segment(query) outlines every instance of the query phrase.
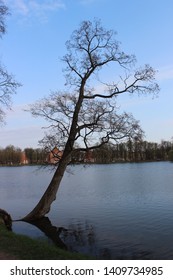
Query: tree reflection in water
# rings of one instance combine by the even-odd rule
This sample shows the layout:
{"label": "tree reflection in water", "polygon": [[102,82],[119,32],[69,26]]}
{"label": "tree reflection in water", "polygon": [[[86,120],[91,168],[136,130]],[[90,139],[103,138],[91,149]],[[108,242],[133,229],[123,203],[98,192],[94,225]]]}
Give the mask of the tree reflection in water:
{"label": "tree reflection in water", "polygon": [[51,222],[48,217],[44,217],[36,221],[31,222],[27,222],[35,226],[40,230],[57,246],[63,249],[68,250],[74,252],[78,252],[86,254],[94,257],[98,259],[102,259],[106,260],[113,259],[155,259],[155,257],[151,251],[143,250],[139,244],[135,245],[127,242],[120,244],[117,239],[115,242],[116,244],[118,241],[118,246],[116,246],[116,250],[112,248],[103,247],[97,242],[97,238],[95,230],[93,225],[87,223],[83,224],[79,223],[75,224],[70,224],[68,228],[59,227],[53,226]]}
{"label": "tree reflection in water", "polygon": [[26,222],[35,226],[40,230],[57,246],[63,249],[75,252],[79,252],[102,259],[109,259],[111,258],[111,254],[109,249],[107,248],[99,250],[98,250],[97,246],[96,235],[94,229],[94,227],[86,222],[84,226],[79,223],[75,225],[73,224],[69,225],[68,229],[61,227],[59,227],[53,226],[49,218],[48,217],[44,217],[38,220],[28,222]]}
{"label": "tree reflection in water", "polygon": [[63,231],[65,231],[67,230],[61,227],[59,228],[57,227],[52,225],[51,222],[48,217],[44,217],[37,220],[28,222],[26,223],[29,223],[35,226],[43,232],[55,245],[63,249],[67,249],[67,248],[66,244],[62,241],[60,237],[60,233]]}

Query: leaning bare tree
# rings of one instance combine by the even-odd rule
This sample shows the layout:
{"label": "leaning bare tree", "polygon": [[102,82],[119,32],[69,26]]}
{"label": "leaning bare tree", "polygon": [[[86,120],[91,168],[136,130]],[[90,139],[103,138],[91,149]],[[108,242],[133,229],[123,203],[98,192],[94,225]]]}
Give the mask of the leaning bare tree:
{"label": "leaning bare tree", "polygon": [[[66,66],[65,71],[68,91],[58,92],[52,93],[48,98],[44,98],[33,105],[31,105],[30,110],[33,116],[45,118],[50,123],[48,132],[42,140],[42,144],[46,147],[51,149],[56,145],[63,150],[63,154],[60,159],[53,177],[47,189],[34,209],[22,219],[28,221],[41,218],[50,211],[51,204],[56,199],[56,195],[67,166],[74,155],[79,151],[87,151],[92,149],[96,149],[110,142],[114,143],[124,138],[141,137],[142,131],[138,123],[131,114],[123,113],[118,113],[118,108],[116,102],[118,96],[124,93],[136,94],[151,93],[155,93],[159,90],[158,86],[154,81],[155,71],[148,64],[143,68],[137,70],[133,70],[136,58],[132,55],[128,55],[120,50],[119,45],[115,38],[115,32],[111,30],[105,30],[101,25],[100,21],[83,21],[78,30],[74,31],[70,39],[66,44],[68,53],[62,58]],[[115,63],[115,76],[119,70],[121,75],[116,82],[101,83],[98,87],[103,68],[110,65],[112,70]],[[124,78],[121,74],[124,73]]]}
{"label": "leaning bare tree", "polygon": [[[5,114],[4,109],[5,108],[9,108],[11,104],[11,95],[16,93],[17,88],[21,85],[17,82],[15,80],[12,75],[8,73],[4,66],[0,63],[0,123],[4,121]],[[3,1],[0,0],[0,37],[6,32],[5,21],[5,16],[7,16],[9,12],[8,13],[8,9],[6,5],[4,5]]]}

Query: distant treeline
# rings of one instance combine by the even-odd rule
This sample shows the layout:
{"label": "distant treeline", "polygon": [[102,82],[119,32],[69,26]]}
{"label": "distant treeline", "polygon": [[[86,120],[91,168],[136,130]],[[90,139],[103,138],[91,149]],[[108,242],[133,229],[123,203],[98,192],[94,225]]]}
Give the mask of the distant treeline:
{"label": "distant treeline", "polygon": [[0,148],[0,164],[3,165],[12,165],[31,164],[41,164],[45,163],[47,156],[47,154],[44,149],[37,148],[37,149],[30,148],[26,148],[23,150],[17,147],[12,146],[14,145],[10,145],[5,148]]}
{"label": "distant treeline", "polygon": [[115,145],[107,145],[97,150],[93,151],[93,157],[97,163],[101,163],[120,162],[131,162],[152,161],[161,161],[172,160],[173,142],[165,141],[161,141],[161,143],[160,144],[151,142],[143,141],[128,141],[128,142]]}
{"label": "distant treeline", "polygon": [[[94,150],[90,150],[86,153],[80,152],[75,153],[72,158],[72,162],[77,163],[103,163],[126,162],[130,162],[153,161],[160,161],[173,160],[173,142],[167,141],[161,141],[161,143],[156,143],[144,141],[129,141],[125,143],[121,143],[114,145],[108,144],[98,149]],[[0,165],[10,165],[33,164],[42,164],[49,163],[50,153],[46,152],[45,149],[37,148],[36,149],[30,148],[26,148],[23,150],[12,145],[10,145],[5,148],[0,148]]]}

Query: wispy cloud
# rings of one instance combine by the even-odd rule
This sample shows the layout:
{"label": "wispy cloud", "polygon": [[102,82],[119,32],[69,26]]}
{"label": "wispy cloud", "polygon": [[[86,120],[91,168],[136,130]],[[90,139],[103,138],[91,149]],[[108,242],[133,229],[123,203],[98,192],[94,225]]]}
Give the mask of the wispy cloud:
{"label": "wispy cloud", "polygon": [[44,134],[44,130],[41,128],[46,125],[45,124],[44,120],[39,119],[35,119],[28,113],[23,110],[27,108],[27,104],[23,104],[19,105],[13,106],[12,110],[8,111],[7,118],[6,117],[7,125],[2,127],[1,128],[0,147],[6,147],[6,146],[11,144],[17,147],[23,148],[28,147],[37,147],[38,145],[38,141],[42,139]]}
{"label": "wispy cloud", "polygon": [[79,0],[79,3],[83,5],[86,5],[91,4],[97,1],[98,3],[98,0]]}
{"label": "wispy cloud", "polygon": [[167,65],[169,66],[161,67],[158,71],[158,72],[156,76],[156,79],[162,81],[166,80],[170,80],[173,79],[173,65]]}
{"label": "wispy cloud", "polygon": [[3,148],[9,145],[13,145],[17,147],[19,147],[23,149],[27,147],[38,147],[38,141],[43,138],[43,132],[39,126],[35,125],[36,126],[32,125],[34,126],[29,126],[25,127],[25,126],[19,128],[9,129],[6,127],[2,129],[1,130],[1,136],[0,147],[4,147]]}
{"label": "wispy cloud", "polygon": [[5,0],[6,5],[11,9],[12,14],[17,14],[24,17],[26,19],[35,18],[41,21],[46,21],[49,14],[49,13],[54,12],[55,12],[61,9],[65,9],[65,4],[63,0],[17,0]]}
{"label": "wispy cloud", "polygon": [[83,4],[89,4],[95,1],[96,0],[80,0],[80,3]]}
{"label": "wispy cloud", "polygon": [[15,12],[22,13],[20,14],[25,15],[29,13],[29,10],[27,6],[23,0],[18,0],[14,1],[16,0],[12,1],[8,0],[7,1],[6,0],[7,4],[13,8],[15,8]]}

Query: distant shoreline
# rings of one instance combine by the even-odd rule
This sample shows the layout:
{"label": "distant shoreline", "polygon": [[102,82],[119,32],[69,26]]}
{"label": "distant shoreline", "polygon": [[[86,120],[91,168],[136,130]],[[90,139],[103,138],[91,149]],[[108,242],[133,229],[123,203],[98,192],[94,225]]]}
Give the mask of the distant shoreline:
{"label": "distant shoreline", "polygon": [[[135,163],[144,163],[161,162],[172,162],[169,160],[165,160],[161,159],[163,160],[151,160],[135,161],[123,161],[107,162],[73,162],[68,165],[101,165],[118,164]],[[34,166],[51,167],[51,166],[55,168],[57,166],[53,164],[45,164],[37,163],[39,164],[34,163],[32,164],[0,164],[0,167],[21,167]]]}

